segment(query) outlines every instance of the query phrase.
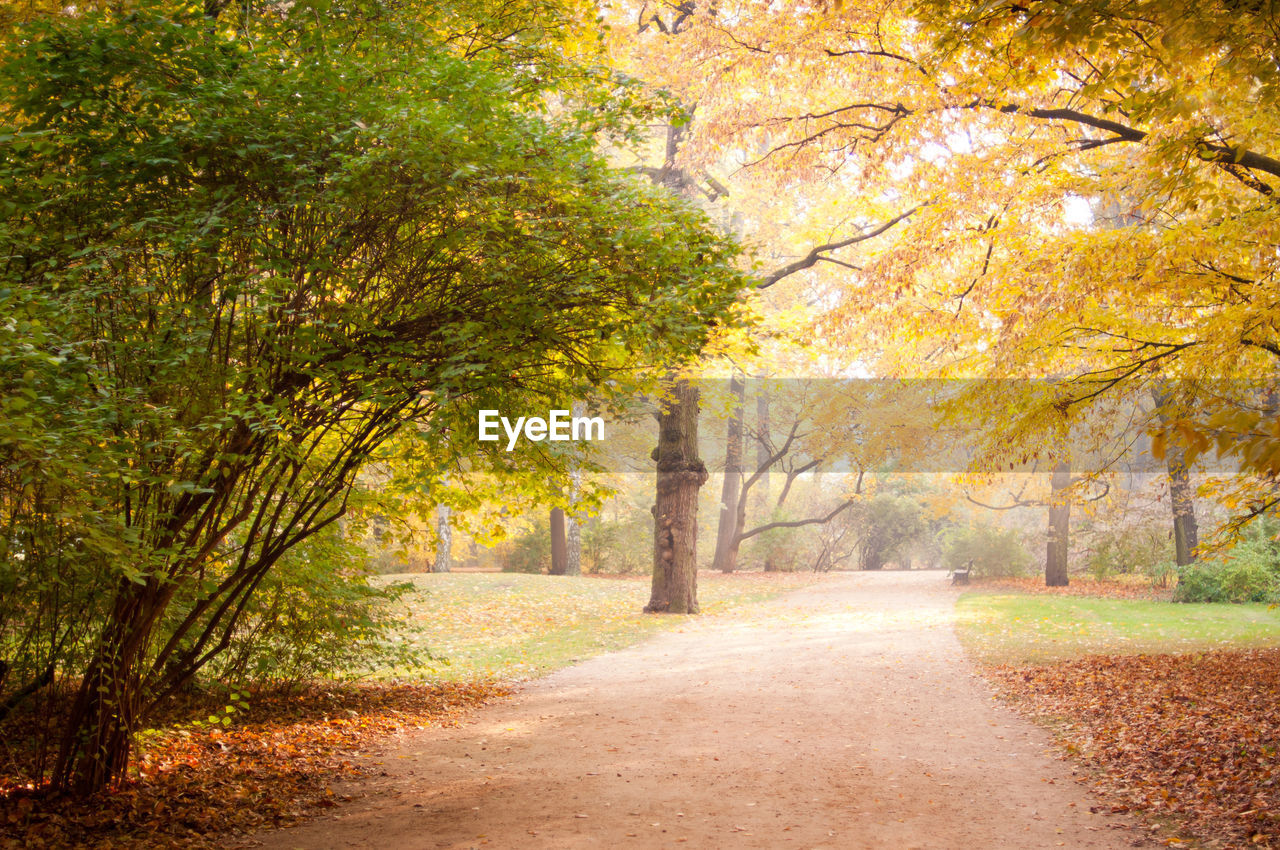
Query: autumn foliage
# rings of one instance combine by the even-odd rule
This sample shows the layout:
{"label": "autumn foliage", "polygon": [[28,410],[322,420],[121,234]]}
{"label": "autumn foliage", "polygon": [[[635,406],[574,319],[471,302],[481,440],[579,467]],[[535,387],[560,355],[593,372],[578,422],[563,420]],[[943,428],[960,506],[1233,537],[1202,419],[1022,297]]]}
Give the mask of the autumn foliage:
{"label": "autumn foliage", "polygon": [[[13,777],[23,773],[24,752],[9,745],[0,751],[0,848],[18,848],[210,846],[229,835],[291,823],[352,798],[349,791],[335,788],[336,783],[357,778],[375,767],[357,757],[394,733],[455,723],[465,710],[508,693],[508,688],[488,681],[421,685],[318,686],[304,693],[263,694],[253,697],[243,712],[232,713],[230,725],[179,723],[143,741],[131,779],[117,790],[98,795],[88,803],[67,798],[25,793]],[[203,699],[180,706],[188,719],[224,709]]]}
{"label": "autumn foliage", "polygon": [[1096,580],[1090,577],[1077,575],[1072,577],[1070,586],[1047,587],[1040,577],[1004,577],[978,580],[983,591],[1003,591],[1052,596],[1097,597],[1116,599],[1146,599],[1170,602],[1173,594],[1172,589],[1156,587],[1147,581]]}
{"label": "autumn foliage", "polygon": [[1274,697],[1280,690],[1280,649],[1248,651],[1223,651],[1188,655],[1096,656],[1051,666],[994,668],[989,672],[1001,691],[1030,712],[1057,722],[1062,745],[1095,770],[1094,787],[1117,811],[1140,811],[1149,818],[1169,817],[1187,835],[1231,846],[1280,847],[1280,707]]}

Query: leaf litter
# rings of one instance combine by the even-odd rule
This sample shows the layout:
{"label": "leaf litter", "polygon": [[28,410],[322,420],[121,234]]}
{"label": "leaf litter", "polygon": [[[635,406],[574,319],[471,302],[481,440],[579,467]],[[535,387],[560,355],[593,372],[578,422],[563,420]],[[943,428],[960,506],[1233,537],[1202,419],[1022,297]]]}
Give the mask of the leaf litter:
{"label": "leaf litter", "polygon": [[1048,666],[991,666],[985,671],[1003,696],[1031,715],[1052,723],[1062,748],[1092,770],[1096,790],[1114,811],[1129,811],[1174,825],[1183,835],[1205,842],[1206,847],[1280,847],[1280,649],[1216,651],[1181,655],[1092,656]]}
{"label": "leaf litter", "polygon": [[[493,680],[423,684],[371,684],[318,686],[302,692],[258,694],[228,727],[214,729],[183,722],[144,735],[128,781],[119,788],[84,802],[47,794],[16,783],[11,765],[0,774],[0,846],[5,850],[55,848],[112,848],[209,847],[225,842],[227,836],[290,824],[351,799],[348,792],[335,790],[335,784],[377,771],[377,765],[355,759],[399,731],[456,724],[468,710],[510,693],[509,687]],[[188,717],[208,714],[208,705],[186,705]]]}

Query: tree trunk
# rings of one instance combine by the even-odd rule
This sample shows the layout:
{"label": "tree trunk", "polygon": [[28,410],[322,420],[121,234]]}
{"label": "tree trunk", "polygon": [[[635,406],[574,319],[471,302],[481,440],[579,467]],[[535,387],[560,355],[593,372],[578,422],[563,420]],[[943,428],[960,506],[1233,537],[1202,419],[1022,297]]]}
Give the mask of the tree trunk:
{"label": "tree trunk", "polygon": [[1168,469],[1175,547],[1176,562],[1178,566],[1185,566],[1193,563],[1197,560],[1198,527],[1194,509],[1193,490],[1185,461],[1185,449],[1181,446],[1167,446],[1166,451],[1166,460]]}
{"label": "tree trunk", "polygon": [[[757,398],[756,408],[757,418],[756,455],[757,469],[765,468],[771,456],[768,441],[770,422],[770,402],[767,388],[768,380],[762,380],[760,392]],[[768,507],[770,492],[770,473],[765,470],[756,483],[756,510],[758,516],[768,516]],[[774,565],[767,555],[763,566],[765,571],[774,571]],[[745,529],[745,510],[741,526],[738,530],[739,536]]]}
{"label": "tree trunk", "polygon": [[716,546],[712,568],[728,574],[735,570],[739,547],[738,529],[739,507],[743,477],[744,398],[745,386],[744,379],[736,374],[730,381],[730,392],[734,398],[734,407],[727,425],[726,454],[724,478],[722,489]]}
{"label": "tree trunk", "polygon": [[[574,512],[580,494],[582,473],[580,469],[574,468],[570,470],[570,510],[566,517],[566,562],[565,575],[574,576],[581,576],[581,527]],[[585,415],[585,406],[580,407],[581,402],[575,402],[572,413],[575,417]]]}
{"label": "tree trunk", "polygon": [[756,483],[756,496],[759,512],[766,513],[770,493],[770,474],[766,467],[772,453],[769,448],[768,437],[770,425],[770,401],[767,389],[767,382],[762,381],[759,395],[756,400],[757,425],[756,448],[756,459],[757,469],[765,469]]}
{"label": "tree trunk", "polygon": [[436,510],[437,530],[438,541],[436,553],[432,568],[432,573],[447,573],[451,571],[451,553],[452,539],[450,521],[451,509],[445,505],[438,505]]}
{"label": "tree trunk", "polygon": [[85,674],[66,722],[52,779],[53,788],[83,797],[99,793],[114,785],[125,773],[143,696],[138,669],[154,627],[173,593],[172,587],[152,578],[144,586],[122,581],[115,598],[111,617]]}
{"label": "tree trunk", "polygon": [[86,674],[66,726],[58,761],[53,777],[53,786],[81,798],[102,792],[115,784],[126,773],[140,700],[137,677],[126,669],[129,665],[98,659]]}
{"label": "tree trunk", "polygon": [[557,507],[552,509],[550,513],[551,557],[550,575],[566,576],[567,566],[567,543],[565,513],[562,508]]}
{"label": "tree trunk", "polygon": [[[1197,557],[1198,529],[1194,507],[1193,490],[1185,461],[1185,447],[1166,441],[1165,450],[1166,467],[1168,472],[1176,562],[1178,566],[1185,566],[1195,562]],[[1169,420],[1166,409],[1171,400],[1170,394],[1154,390],[1152,394],[1157,407],[1157,414],[1161,423],[1167,425]]]}
{"label": "tree trunk", "polygon": [[565,576],[581,576],[581,529],[577,521],[571,516],[566,516],[566,549]]}
{"label": "tree trunk", "polygon": [[671,390],[670,397],[663,400],[659,420],[659,443],[653,454],[657,464],[656,502],[652,510],[654,518],[654,561],[650,601],[644,611],[689,614],[698,613],[696,548],[698,492],[708,475],[705,466],[698,456],[698,423],[699,391],[689,380],[677,380]]}
{"label": "tree trunk", "polygon": [[1069,586],[1068,568],[1070,539],[1070,504],[1067,492],[1071,484],[1070,465],[1065,461],[1057,464],[1052,472],[1048,525],[1048,537],[1045,572],[1045,582],[1048,587]]}

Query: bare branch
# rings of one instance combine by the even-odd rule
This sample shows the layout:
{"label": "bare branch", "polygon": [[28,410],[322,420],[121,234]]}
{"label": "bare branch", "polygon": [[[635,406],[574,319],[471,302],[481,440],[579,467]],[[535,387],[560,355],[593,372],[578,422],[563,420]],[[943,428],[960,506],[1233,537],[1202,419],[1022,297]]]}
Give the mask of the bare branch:
{"label": "bare branch", "polygon": [[817,246],[801,259],[780,268],[765,276],[755,288],[761,290],[769,287],[791,275],[813,266],[825,257],[821,255],[872,239],[884,233],[912,215],[927,204],[919,204],[891,219],[875,228],[846,239]]}
{"label": "bare branch", "polygon": [[770,530],[778,528],[792,528],[815,524],[825,524],[855,503],[852,499],[844,502],[823,517],[808,518],[801,520],[772,522],[745,532],[739,536],[739,540],[744,540]]}

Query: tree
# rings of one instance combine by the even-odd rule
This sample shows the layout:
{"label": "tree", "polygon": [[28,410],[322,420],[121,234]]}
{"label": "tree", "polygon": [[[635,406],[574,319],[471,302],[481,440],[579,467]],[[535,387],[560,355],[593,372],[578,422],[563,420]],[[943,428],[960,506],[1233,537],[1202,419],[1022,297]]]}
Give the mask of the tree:
{"label": "tree", "polygon": [[[666,126],[661,168],[641,164],[634,169],[676,194],[699,195],[711,204],[730,194],[724,184],[711,175],[707,167],[687,168],[684,149],[690,141],[701,97],[688,97],[688,86],[670,86],[670,90],[684,106],[679,120]],[[696,3],[688,2],[653,9],[646,2],[635,14],[636,37],[649,32],[651,39],[628,38],[632,50],[642,42],[672,44],[680,42],[700,11]],[[752,281],[751,290],[759,292],[830,257],[834,251],[878,237],[906,218],[905,214],[873,226],[851,228],[853,235],[809,247],[803,256],[768,273],[761,273]],[[668,533],[696,536],[696,488],[692,499],[682,498],[654,509],[669,522]],[[686,399],[696,399],[696,388],[678,387],[668,392],[663,405],[675,405],[663,413],[669,430],[697,425],[696,406],[691,415],[677,407]],[[736,546],[743,537],[731,533],[727,527],[742,510],[722,510],[722,523],[718,529],[716,562],[721,569],[731,569],[736,561]],[[654,595],[646,611],[661,610],[658,589],[667,583],[658,573],[667,559],[664,541],[668,539],[660,529],[655,529],[655,556]],[[657,489],[659,501],[692,485],[689,477],[677,483],[663,483],[664,472],[659,460]],[[669,445],[683,444],[686,449],[696,448],[696,435],[680,437],[673,431],[667,435]],[[678,541],[675,550],[696,552],[696,537]],[[648,71],[654,70],[651,56],[631,63]],[[696,610],[696,563],[689,565],[695,602],[691,607]],[[677,508],[690,512],[677,519],[670,511]],[[702,466],[702,460],[690,455],[687,462]],[[734,487],[731,475],[727,487]]]}
{"label": "tree", "polygon": [[[627,86],[589,67],[569,68],[556,30],[530,24],[505,37],[475,22],[445,21],[474,36],[461,51],[448,33],[371,2],[313,26],[311,3],[259,15],[252,6],[209,4],[220,18],[156,1],[27,23],[5,39],[0,87],[10,133],[0,166],[6,197],[1,225],[0,310],[21,320],[4,327],[0,447],[7,472],[1,506],[9,563],[23,562],[23,578],[4,585],[2,646],[38,613],[61,622],[49,660],[60,676],[80,678],[52,777],[55,786],[81,793],[99,791],[123,775],[137,724],[233,641],[241,617],[267,573],[286,553],[342,518],[357,471],[392,437],[414,424],[441,454],[463,449],[442,434],[475,432],[471,404],[502,409],[610,386],[624,394],[639,381],[635,369],[689,355],[730,315],[743,278],[732,268],[735,246],[713,233],[701,215],[609,169],[594,148],[597,133],[628,131]],[[8,677],[24,665],[5,662],[0,687],[13,694],[26,686]],[[552,85],[566,106],[581,100],[588,108],[553,111],[545,105]],[[66,616],[77,596],[87,601],[79,617]]]}
{"label": "tree", "polygon": [[556,507],[551,509],[549,525],[551,550],[551,566],[549,571],[551,575],[566,575],[568,567],[568,552],[565,513],[563,508]]}
{"label": "tree", "polygon": [[736,372],[730,380],[729,391],[732,398],[732,408],[726,431],[726,455],[717,529],[717,539],[712,568],[725,573],[733,572],[736,566],[740,531],[738,527],[739,503],[742,499],[743,472],[745,394],[745,378]]}
{"label": "tree", "polygon": [[926,529],[920,505],[910,498],[880,495],[855,505],[856,523],[859,535],[857,544],[858,568],[864,570],[878,570],[901,553],[902,549],[923,534]]}
{"label": "tree", "polygon": [[[1180,567],[1193,563],[1197,558],[1198,532],[1194,502],[1194,493],[1186,460],[1186,449],[1175,441],[1165,447],[1164,452],[1168,477],[1175,549],[1175,562]],[[1171,408],[1172,396],[1168,393],[1153,388],[1153,399],[1156,406],[1156,416],[1166,427],[1174,417]]]}
{"label": "tree", "polygon": [[1069,585],[1070,525],[1070,501],[1068,493],[1071,483],[1070,464],[1064,460],[1054,466],[1051,478],[1051,492],[1048,510],[1048,523],[1045,568],[1045,585],[1051,587]]}
{"label": "tree", "polygon": [[650,599],[644,610],[648,613],[696,614],[700,611],[697,599],[697,511],[698,493],[708,474],[704,463],[698,456],[699,389],[696,383],[688,380],[670,381],[668,393],[660,402],[658,445],[652,454],[657,468],[657,497],[652,509],[654,520],[654,557]]}
{"label": "tree", "polygon": [[[1277,259],[1266,237],[1277,225],[1274,184],[1280,170],[1273,37],[1278,11],[1266,3],[1100,0],[961,4],[938,0],[892,5],[818,4],[802,9],[750,1],[684,9],[684,37],[667,41],[661,65],[699,104],[700,131],[685,147],[690,162],[713,162],[725,149],[764,150],[751,162],[793,198],[802,185],[811,228],[828,230],[853,217],[876,222],[910,209],[911,217],[869,251],[844,250],[826,270],[844,278],[842,303],[829,310],[819,328],[902,371],[998,378],[1067,378],[1071,397],[1014,412],[1013,432],[1043,433],[1068,423],[1108,394],[1191,376],[1209,376],[1195,416],[1175,431],[1191,456],[1208,449],[1231,455],[1261,477],[1244,506],[1255,513],[1273,502],[1264,482],[1280,472],[1280,442],[1230,381],[1271,382],[1280,352],[1274,283]],[[1092,228],[1090,199],[1141,198],[1121,211],[1126,227]],[[974,418],[986,409],[983,385],[974,385]]]}
{"label": "tree", "polygon": [[438,505],[436,509],[437,531],[437,548],[432,564],[432,573],[447,573],[451,571],[452,555],[452,531],[450,523],[451,509],[446,505]]}

